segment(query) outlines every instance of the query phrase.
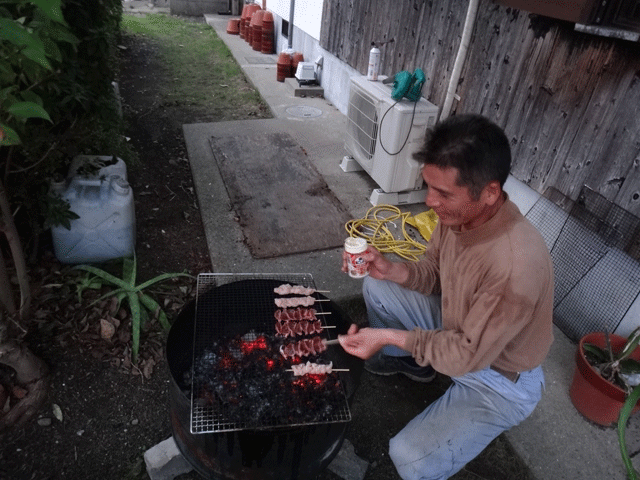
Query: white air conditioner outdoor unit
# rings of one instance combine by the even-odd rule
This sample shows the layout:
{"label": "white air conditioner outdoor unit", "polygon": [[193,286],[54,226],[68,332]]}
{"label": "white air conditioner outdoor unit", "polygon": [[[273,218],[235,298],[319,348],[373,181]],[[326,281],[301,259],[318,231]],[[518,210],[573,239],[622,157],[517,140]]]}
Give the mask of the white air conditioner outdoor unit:
{"label": "white air conditioner outdoor unit", "polygon": [[421,147],[426,129],[434,125],[437,119],[438,108],[422,97],[417,103],[404,99],[398,102],[391,97],[392,84],[384,84],[380,81],[369,81],[365,77],[353,76],[351,80],[346,129],[345,147],[350,156],[344,158],[340,167],[346,172],[364,169],[380,188],[373,191],[370,200],[373,205],[384,204],[405,204],[422,202],[425,198],[425,191],[421,174],[421,164],[412,158],[413,153]]}

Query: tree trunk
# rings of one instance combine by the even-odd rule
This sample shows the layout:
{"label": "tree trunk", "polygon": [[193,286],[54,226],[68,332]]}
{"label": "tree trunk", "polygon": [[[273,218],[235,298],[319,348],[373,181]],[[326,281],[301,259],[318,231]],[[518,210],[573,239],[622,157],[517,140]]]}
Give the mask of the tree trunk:
{"label": "tree trunk", "polygon": [[[15,302],[13,296],[13,290],[12,290],[9,276],[2,253],[0,250],[0,309],[4,307],[9,315],[15,314],[16,310]],[[0,334],[0,342],[2,341],[2,337]]]}
{"label": "tree trunk", "polygon": [[18,233],[13,219],[7,194],[4,184],[0,181],[0,230],[4,233],[11,251],[11,255],[16,271],[20,292],[19,318],[23,319],[28,313],[31,301],[31,292],[28,278],[25,258]]}
{"label": "tree trunk", "polygon": [[[31,293],[24,254],[15,224],[4,184],[0,180],[0,230],[6,237],[17,276],[20,293],[20,304],[16,308],[7,270],[2,255],[0,255],[0,330],[0,362],[12,368],[16,373],[10,384],[1,385],[0,400],[5,399],[0,405],[0,431],[12,426],[23,424],[35,414],[45,401],[48,393],[48,369],[45,363],[31,352],[27,347],[7,338],[9,315],[17,314],[19,320],[24,320],[29,312],[31,301]],[[9,398],[9,412],[2,413],[6,398]]]}
{"label": "tree trunk", "polygon": [[26,394],[11,405],[10,410],[5,414],[0,413],[0,432],[9,427],[22,424],[32,417],[40,408],[46,399],[48,391],[48,369],[45,363],[31,352],[28,348],[13,341],[9,341],[0,345],[0,362],[16,370],[15,385],[26,390]]}

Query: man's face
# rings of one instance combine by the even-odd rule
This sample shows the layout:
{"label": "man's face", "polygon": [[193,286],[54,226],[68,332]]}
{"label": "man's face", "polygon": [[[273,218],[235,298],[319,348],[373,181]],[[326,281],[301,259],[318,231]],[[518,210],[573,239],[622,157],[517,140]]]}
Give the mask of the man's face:
{"label": "man's face", "polygon": [[468,187],[457,185],[458,169],[452,167],[442,168],[428,164],[423,167],[422,176],[428,188],[428,192],[425,201],[426,205],[435,211],[443,225],[452,227],[459,226],[467,230],[477,227],[486,221],[486,213],[488,209],[484,190],[478,200],[474,200],[470,194]]}

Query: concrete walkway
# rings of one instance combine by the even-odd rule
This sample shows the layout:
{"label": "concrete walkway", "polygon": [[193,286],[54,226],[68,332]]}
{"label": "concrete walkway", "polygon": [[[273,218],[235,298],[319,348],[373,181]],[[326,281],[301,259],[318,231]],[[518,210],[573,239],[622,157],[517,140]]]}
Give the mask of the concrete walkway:
{"label": "concrete walkway", "polygon": [[[269,132],[286,131],[299,142],[333,191],[355,218],[361,218],[371,206],[367,199],[375,185],[367,175],[359,172],[345,173],[338,167],[345,152],[343,148],[345,117],[324,98],[295,97],[291,84],[276,82],[276,55],[265,55],[255,51],[240,37],[225,33],[229,16],[205,15],[206,21],[227,45],[247,76],[271,108],[276,119],[185,125],[184,132],[213,265],[215,272],[312,272],[319,289],[331,289],[333,300],[343,304],[355,303],[360,297],[360,282],[352,280],[339,271],[340,249],[324,251],[265,260],[254,260],[243,243],[240,229],[229,206],[229,201],[209,145],[211,135],[251,129]],[[626,479],[621,459],[615,429],[598,427],[585,420],[572,406],[568,393],[574,369],[575,345],[556,328],[554,345],[544,365],[547,382],[546,393],[532,416],[507,434],[507,438],[531,469],[538,480],[574,480],[586,478],[620,480]],[[635,451],[634,464],[640,471],[640,415],[630,421],[627,437],[631,453]],[[311,118],[300,118],[299,107],[318,109],[322,114]],[[424,209],[424,205],[412,205],[402,209],[416,213]]]}

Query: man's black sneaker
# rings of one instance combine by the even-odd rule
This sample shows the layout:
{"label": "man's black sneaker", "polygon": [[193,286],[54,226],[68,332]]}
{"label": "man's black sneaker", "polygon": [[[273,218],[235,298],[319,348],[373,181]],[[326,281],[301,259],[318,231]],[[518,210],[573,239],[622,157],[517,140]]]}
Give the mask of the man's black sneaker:
{"label": "man's black sneaker", "polygon": [[398,357],[385,355],[378,351],[373,357],[365,361],[364,366],[365,370],[374,374],[387,376],[397,374],[402,374],[415,381],[426,383],[430,382],[435,378],[436,374],[435,370],[430,366],[423,367],[416,364],[412,357]]}

